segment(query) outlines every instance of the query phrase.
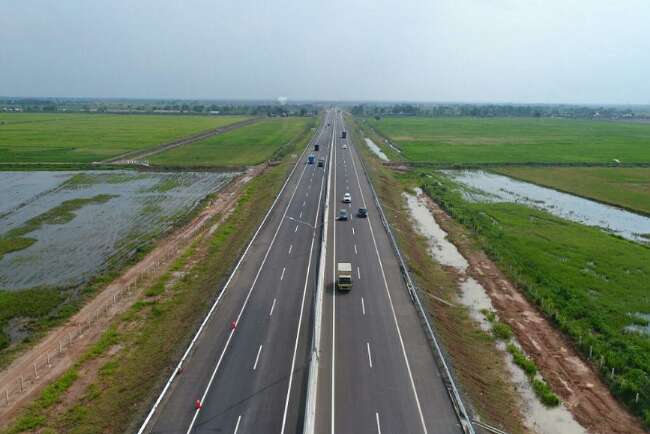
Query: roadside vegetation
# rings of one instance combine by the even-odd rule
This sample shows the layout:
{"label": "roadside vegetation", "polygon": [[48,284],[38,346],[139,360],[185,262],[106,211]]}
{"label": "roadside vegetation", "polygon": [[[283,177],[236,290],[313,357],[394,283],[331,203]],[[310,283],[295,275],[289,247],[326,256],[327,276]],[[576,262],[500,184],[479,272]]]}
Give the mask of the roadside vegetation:
{"label": "roadside vegetation", "polygon": [[0,115],[0,161],[3,165],[21,163],[55,163],[59,164],[86,163],[103,160],[127,152],[146,148],[204,131],[248,119],[244,116],[119,115],[91,114],[71,114],[55,113],[49,114],[16,113]]}
{"label": "roadside vegetation", "polygon": [[[406,261],[417,284],[424,292],[423,302],[433,317],[435,328],[451,361],[457,377],[460,381],[463,394],[469,397],[473,407],[482,420],[513,434],[528,432],[523,422],[524,418],[520,411],[518,393],[510,381],[503,357],[494,347],[495,337],[481,329],[470,316],[467,308],[457,302],[457,276],[434,261],[428,253],[428,245],[426,239],[417,233],[409,220],[403,217],[410,214],[400,193],[418,185],[418,179],[409,174],[393,171],[383,166],[364,145],[360,145],[356,148],[363,156],[370,176],[380,198]],[[348,127],[355,143],[362,144],[364,135],[360,133],[359,126],[348,118]],[[371,132],[365,130],[366,136],[376,139]],[[449,301],[450,305],[438,301],[433,297]]]}
{"label": "roadside vegetation", "polygon": [[294,141],[316,126],[315,118],[295,117],[291,118],[275,118],[266,120],[191,144],[166,151],[155,156],[150,159],[151,164],[158,166],[193,167],[239,167],[258,164],[271,159],[279,159],[282,155],[283,150],[291,147]]}
{"label": "roadside vegetation", "polygon": [[650,311],[647,283],[650,279],[650,248],[609,234],[599,229],[570,222],[522,205],[503,203],[472,203],[465,201],[458,186],[446,177],[434,171],[420,171],[417,175],[424,190],[448,213],[473,232],[479,245],[527,295],[573,342],[586,358],[590,359],[614,394],[650,425],[650,337],[641,331],[630,330],[629,325],[649,325],[643,315]]}
{"label": "roadside vegetation", "polygon": [[141,415],[148,411],[151,397],[158,391],[158,387],[166,378],[188,341],[222,286],[227,276],[279,190],[294,161],[293,156],[302,150],[311,135],[305,134],[284,151],[289,156],[249,182],[244,189],[232,213],[215,216],[206,228],[221,222],[214,233],[198,237],[175,261],[165,273],[154,281],[147,282],[141,298],[107,330],[101,340],[79,361],[56,381],[45,389],[40,396],[4,433],[17,433],[26,431],[84,433],[134,431]]}
{"label": "roadside vegetation", "polygon": [[378,119],[370,118],[364,119],[370,126],[399,146],[405,159],[414,162],[448,166],[457,165],[461,166],[535,163],[540,164],[560,163],[565,164],[614,164],[616,160],[627,164],[650,163],[650,148],[647,143],[650,132],[650,123],[542,118],[452,118],[387,117]]}
{"label": "roadside vegetation", "polygon": [[550,167],[544,168],[523,167],[496,168],[492,171],[508,176],[584,197],[650,216],[650,168],[605,168],[601,167],[579,168]]}

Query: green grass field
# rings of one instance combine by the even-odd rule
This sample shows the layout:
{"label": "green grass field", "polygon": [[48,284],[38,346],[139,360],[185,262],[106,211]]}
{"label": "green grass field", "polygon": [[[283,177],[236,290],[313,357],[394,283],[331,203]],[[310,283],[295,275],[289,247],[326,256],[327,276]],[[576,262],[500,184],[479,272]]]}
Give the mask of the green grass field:
{"label": "green grass field", "polygon": [[650,163],[650,123],[634,123],[564,119],[534,118],[436,118],[404,117],[398,118],[367,119],[368,124],[400,146],[406,159],[411,161],[436,163],[442,165],[465,164],[539,163],[612,163],[615,158],[624,163]]}
{"label": "green grass field", "polygon": [[279,118],[277,119],[270,119],[195,143],[170,150],[154,156],[150,160],[151,164],[163,166],[183,166],[196,167],[200,166],[237,167],[258,164],[272,158],[283,146],[299,137],[311,125],[315,125],[313,118]]}
{"label": "green grass field", "polygon": [[[575,346],[588,358],[591,347],[595,362],[603,358],[602,377],[610,386],[612,391],[650,425],[650,336],[639,333],[625,331],[626,326],[647,326],[648,322],[641,315],[650,312],[650,298],[647,284],[650,280],[650,248],[609,234],[599,229],[567,221],[524,205],[503,203],[470,203],[465,201],[453,182],[437,172],[427,171],[418,176],[427,192],[458,221],[474,232],[479,244],[560,329],[572,339]],[[613,379],[608,375],[613,367],[616,374]],[[639,401],[635,399],[638,391]]]}
{"label": "green grass field", "polygon": [[494,170],[496,172],[520,179],[600,201],[644,214],[650,215],[650,168],[579,168],[553,167],[549,168],[509,167]]}
{"label": "green grass field", "polygon": [[88,163],[105,159],[127,152],[154,146],[200,132],[246,119],[244,116],[176,116],[154,115],[52,114],[33,114],[0,114],[0,163]]}

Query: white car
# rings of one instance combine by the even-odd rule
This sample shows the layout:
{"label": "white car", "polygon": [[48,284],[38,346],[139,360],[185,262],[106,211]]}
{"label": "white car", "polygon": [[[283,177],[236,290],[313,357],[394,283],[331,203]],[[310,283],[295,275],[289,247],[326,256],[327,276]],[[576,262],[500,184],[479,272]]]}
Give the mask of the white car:
{"label": "white car", "polygon": [[343,203],[350,203],[352,202],[350,193],[345,193],[343,197]]}
{"label": "white car", "polygon": [[342,149],[348,149],[347,143],[346,145],[345,143],[342,147]]}

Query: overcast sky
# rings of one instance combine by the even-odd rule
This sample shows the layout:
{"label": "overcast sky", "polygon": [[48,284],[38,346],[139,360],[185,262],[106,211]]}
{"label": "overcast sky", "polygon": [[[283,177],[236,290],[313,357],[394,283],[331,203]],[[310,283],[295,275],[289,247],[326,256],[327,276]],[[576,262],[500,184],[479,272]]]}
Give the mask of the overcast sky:
{"label": "overcast sky", "polygon": [[0,0],[0,96],[27,96],[260,99],[286,96],[291,99],[448,101],[481,102],[650,103],[650,0],[209,0]]}

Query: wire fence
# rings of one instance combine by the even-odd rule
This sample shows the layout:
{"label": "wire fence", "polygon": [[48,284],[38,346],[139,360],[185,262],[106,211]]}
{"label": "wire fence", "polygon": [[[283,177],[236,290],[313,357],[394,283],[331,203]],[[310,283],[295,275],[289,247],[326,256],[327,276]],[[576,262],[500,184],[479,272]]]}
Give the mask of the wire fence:
{"label": "wire fence", "polygon": [[76,346],[89,343],[89,339],[105,327],[105,323],[123,310],[117,305],[122,301],[137,293],[154,277],[158,275],[160,270],[178,254],[178,249],[171,245],[170,248],[150,259],[147,267],[139,272],[117,290],[107,288],[107,292],[112,292],[112,296],[105,296],[107,300],[91,312],[82,311],[76,315],[85,319],[74,321],[57,333],[60,339],[41,351],[40,355],[26,363],[20,373],[6,379],[0,386],[0,406],[8,407],[41,384],[45,379],[49,379],[48,374],[64,361],[71,350]]}

